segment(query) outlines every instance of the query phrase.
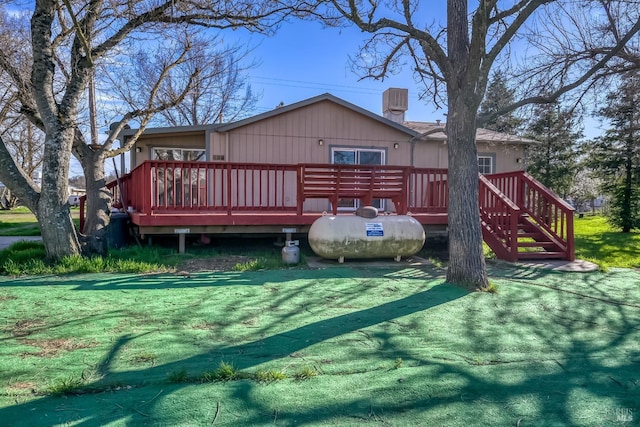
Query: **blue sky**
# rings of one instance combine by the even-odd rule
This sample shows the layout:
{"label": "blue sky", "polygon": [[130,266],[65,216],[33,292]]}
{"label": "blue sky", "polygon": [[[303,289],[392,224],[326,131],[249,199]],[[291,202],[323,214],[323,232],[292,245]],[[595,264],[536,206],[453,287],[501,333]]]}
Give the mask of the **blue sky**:
{"label": "blue sky", "polygon": [[[323,28],[320,24],[313,22],[293,22],[284,24],[272,38],[256,35],[246,37],[243,41],[254,47],[253,56],[260,64],[249,72],[249,79],[253,90],[263,95],[258,105],[258,112],[263,112],[273,108],[281,102],[289,104],[328,92],[377,114],[382,114],[382,92],[390,87],[400,87],[409,89],[409,110],[406,116],[408,120],[431,121],[444,118],[445,110],[436,110],[434,106],[418,99],[419,90],[408,67],[382,81],[370,79],[361,80],[350,68],[349,57],[357,55],[360,46],[369,36],[354,28]],[[232,42],[234,33],[222,36]]]}
{"label": "blue sky", "polygon": [[[328,92],[377,114],[382,114],[382,92],[390,87],[400,87],[409,89],[409,109],[405,116],[408,121],[426,121],[445,120],[446,110],[437,108],[427,101],[419,99],[420,87],[413,79],[410,64],[383,80],[362,79],[350,69],[349,58],[358,54],[360,46],[371,36],[354,28],[324,28],[317,22],[297,21],[283,24],[274,36],[247,35],[240,32],[223,34],[223,38],[232,43],[239,41],[253,48],[252,57],[259,62],[257,67],[249,71],[249,80],[253,90],[262,95],[256,114],[272,109],[281,102],[289,104]],[[602,133],[596,120],[586,117],[585,122],[585,133],[587,137],[594,137]]]}

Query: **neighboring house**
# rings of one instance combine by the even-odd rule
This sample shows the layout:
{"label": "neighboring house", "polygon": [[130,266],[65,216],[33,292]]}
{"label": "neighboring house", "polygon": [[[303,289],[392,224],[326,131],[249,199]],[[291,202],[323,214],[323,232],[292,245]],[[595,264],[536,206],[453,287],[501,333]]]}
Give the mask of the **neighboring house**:
{"label": "neighboring house", "polygon": [[[429,231],[435,229],[446,232],[448,220],[447,142],[444,123],[406,122],[404,118],[408,105],[408,90],[390,89],[383,93],[383,117],[329,94],[325,94],[231,123],[146,129],[130,151],[130,172],[120,178],[120,190],[111,182],[110,189],[123,192],[121,199],[142,236],[156,234],[179,234],[182,247],[185,234],[272,233],[290,229],[305,233],[312,222],[325,212],[352,213],[361,204],[373,204],[387,213],[412,214]],[[523,172],[527,145],[535,141],[480,129],[477,133],[480,209],[484,238],[500,258],[509,259],[540,257],[573,258],[572,209]],[[518,243],[519,231],[535,242]],[[126,140],[136,132],[128,128],[120,137]]]}

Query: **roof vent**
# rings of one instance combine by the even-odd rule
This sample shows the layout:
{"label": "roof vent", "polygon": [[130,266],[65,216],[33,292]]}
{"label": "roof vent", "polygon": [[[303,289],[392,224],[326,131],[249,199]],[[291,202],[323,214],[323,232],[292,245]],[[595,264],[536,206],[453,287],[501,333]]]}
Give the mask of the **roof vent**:
{"label": "roof vent", "polygon": [[408,110],[408,89],[398,88],[389,88],[383,92],[383,116],[388,119],[401,124],[405,121],[404,113]]}

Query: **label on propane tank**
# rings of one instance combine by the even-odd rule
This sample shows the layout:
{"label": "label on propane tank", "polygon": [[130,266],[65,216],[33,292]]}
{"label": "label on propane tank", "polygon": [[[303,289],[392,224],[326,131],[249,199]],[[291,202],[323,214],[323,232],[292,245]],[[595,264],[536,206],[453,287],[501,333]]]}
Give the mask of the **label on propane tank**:
{"label": "label on propane tank", "polygon": [[375,237],[384,236],[383,226],[382,223],[366,223],[366,236],[369,237]]}

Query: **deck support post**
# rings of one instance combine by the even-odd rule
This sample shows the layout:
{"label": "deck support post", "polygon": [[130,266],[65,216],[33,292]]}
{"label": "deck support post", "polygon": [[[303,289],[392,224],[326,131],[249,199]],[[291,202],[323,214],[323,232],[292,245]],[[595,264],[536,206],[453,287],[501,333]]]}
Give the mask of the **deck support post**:
{"label": "deck support post", "polygon": [[186,240],[185,236],[187,235],[183,233],[181,233],[177,236],[179,236],[179,252],[180,254],[184,254],[185,253],[185,249],[186,243],[185,245]]}
{"label": "deck support post", "polygon": [[175,229],[174,230],[174,234],[178,234],[179,240],[179,253],[181,254],[185,253],[185,247],[186,237],[184,237],[192,231],[188,228],[177,228]]}

